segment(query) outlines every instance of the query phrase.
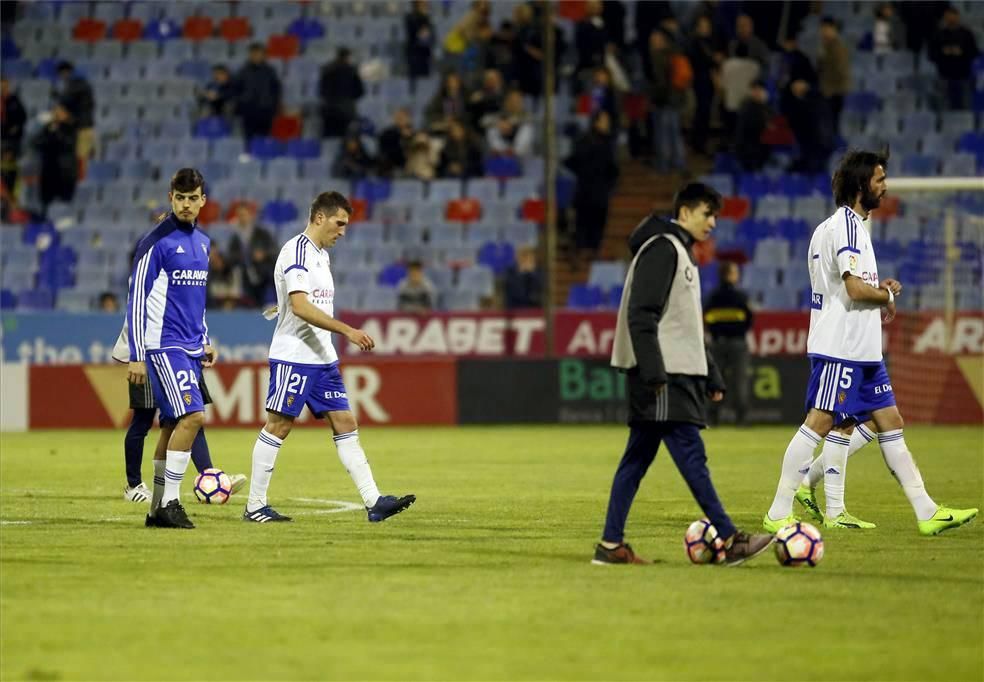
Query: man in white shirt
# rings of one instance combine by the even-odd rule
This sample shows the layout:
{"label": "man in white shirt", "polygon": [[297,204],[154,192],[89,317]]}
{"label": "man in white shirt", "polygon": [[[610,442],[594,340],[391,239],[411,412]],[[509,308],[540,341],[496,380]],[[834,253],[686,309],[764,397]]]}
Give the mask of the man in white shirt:
{"label": "man in white shirt", "polygon": [[279,450],[305,404],[317,418],[326,418],[332,429],[339,457],[362,496],[370,522],[378,522],[407,509],[416,499],[413,494],[400,497],[380,495],[359,439],[357,422],[350,408],[331,337],[332,333],[341,334],[364,351],[372,350],[375,341],[363,331],[355,329],[333,317],[334,286],[327,249],[343,236],[353,208],[339,192],[325,192],[317,196],[311,206],[306,230],[284,245],[277,260],[274,275],[278,304],[278,320],[269,352],[270,372],[266,424],[257,437],[253,453],[253,474],[244,520],[258,523],[291,521],[289,517],[280,514],[267,503],[267,492]]}
{"label": "man in white shirt", "polygon": [[920,534],[934,535],[972,520],[978,509],[952,509],[937,505],[927,494],[923,480],[903,437],[903,424],[882,356],[882,320],[889,322],[895,317],[895,299],[903,285],[891,278],[879,281],[873,246],[862,223],[877,206],[887,190],[886,175],[888,152],[849,151],[841,161],[832,181],[838,211],[818,226],[811,239],[808,265],[812,287],[810,328],[806,347],[812,367],[806,401],[807,416],[788,446],[783,461],[781,477],[774,501],[763,521],[764,528],[772,533],[797,520],[791,510],[794,495],[810,468],[815,447],[825,438],[822,455],[826,501],[825,528],[871,528],[875,525],[860,520],[845,512],[844,489],[848,451],[855,425],[873,420],[885,462],[901,485],[917,517]]}

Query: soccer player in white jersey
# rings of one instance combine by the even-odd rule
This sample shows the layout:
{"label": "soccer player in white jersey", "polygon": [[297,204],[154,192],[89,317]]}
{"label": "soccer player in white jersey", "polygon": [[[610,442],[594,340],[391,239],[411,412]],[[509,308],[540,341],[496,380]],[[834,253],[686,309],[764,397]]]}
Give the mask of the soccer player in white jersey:
{"label": "soccer player in white jersey", "polygon": [[253,475],[244,520],[258,523],[291,521],[289,517],[280,514],[267,503],[267,493],[279,450],[305,404],[317,418],[326,418],[333,431],[338,455],[362,497],[370,522],[378,522],[403,511],[416,501],[414,495],[397,496],[380,495],[359,439],[358,425],[349,405],[332,340],[332,333],[340,334],[364,351],[372,350],[374,342],[370,335],[333,318],[334,281],[331,274],[328,250],[344,234],[353,209],[346,198],[338,192],[325,192],[317,196],[311,206],[306,230],[284,244],[277,261],[274,275],[278,305],[278,320],[269,352],[270,372],[266,424],[257,437],[253,452]]}
{"label": "soccer player in white jersey", "polygon": [[842,158],[831,183],[838,210],[817,227],[811,240],[808,261],[812,292],[810,329],[806,346],[812,369],[805,402],[808,414],[785,451],[778,488],[772,505],[763,520],[763,527],[771,533],[796,520],[791,505],[805,474],[809,472],[815,447],[823,440],[822,461],[826,501],[825,528],[853,528],[874,527],[847,514],[844,504],[844,487],[848,450],[855,425],[873,420],[885,462],[902,487],[917,517],[919,533],[930,536],[966,523],[976,516],[978,509],[953,509],[937,505],[930,497],[903,436],[903,422],[882,357],[882,321],[889,322],[895,317],[895,297],[901,293],[902,285],[894,279],[879,280],[872,242],[861,224],[878,205],[887,188],[886,177],[887,153],[851,150]]}

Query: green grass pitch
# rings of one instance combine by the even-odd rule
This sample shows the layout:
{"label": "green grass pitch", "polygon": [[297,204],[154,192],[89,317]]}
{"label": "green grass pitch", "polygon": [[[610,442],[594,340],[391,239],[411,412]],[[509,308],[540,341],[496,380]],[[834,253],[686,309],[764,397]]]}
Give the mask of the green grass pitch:
{"label": "green grass pitch", "polygon": [[[296,516],[293,525],[254,525],[241,522],[243,498],[219,508],[194,504],[188,475],[183,498],[198,528],[190,532],[144,529],[144,507],[122,501],[122,431],[3,434],[0,470],[0,676],[4,679],[188,680],[201,679],[546,680],[981,680],[984,675],[984,518],[935,538],[919,537],[909,505],[872,445],[850,460],[847,507],[879,529],[825,533],[826,557],[818,569],[782,569],[769,553],[738,569],[689,565],[681,545],[684,529],[699,513],[666,452],[660,454],[644,482],[629,520],[627,539],[655,566],[601,567],[588,564],[603,521],[609,485],[628,432],[616,427],[363,428],[363,442],[383,492],[418,494],[416,506],[383,524],[368,524],[363,511],[338,511],[329,501],[359,502],[326,430],[299,430],[290,437],[279,458],[269,498],[280,511]],[[754,530],[771,500],[790,428],[714,429],[705,433],[714,482],[737,524]],[[912,426],[906,433],[931,493],[939,503],[984,507],[982,429]],[[247,475],[255,432],[213,430],[208,434],[216,465]],[[148,443],[144,480],[151,480]]]}

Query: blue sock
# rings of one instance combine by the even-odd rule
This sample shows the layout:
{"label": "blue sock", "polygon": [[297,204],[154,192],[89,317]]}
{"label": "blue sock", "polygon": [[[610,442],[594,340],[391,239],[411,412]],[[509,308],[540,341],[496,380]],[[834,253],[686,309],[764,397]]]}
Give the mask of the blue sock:
{"label": "blue sock", "polygon": [[204,428],[200,429],[193,442],[191,450],[191,458],[198,472],[200,473],[209,468],[213,468],[213,465],[205,435]]}
{"label": "blue sock", "polygon": [[138,408],[133,410],[132,420],[125,437],[124,444],[124,452],[127,483],[131,487],[138,485],[142,480],[141,470],[144,444],[145,439],[151,428],[157,410],[152,408],[146,409]]}

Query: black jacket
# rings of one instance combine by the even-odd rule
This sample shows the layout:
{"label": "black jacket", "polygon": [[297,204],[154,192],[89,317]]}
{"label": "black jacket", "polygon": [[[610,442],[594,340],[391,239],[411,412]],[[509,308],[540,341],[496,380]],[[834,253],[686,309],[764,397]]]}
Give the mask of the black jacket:
{"label": "black jacket", "polygon": [[94,98],[91,86],[85,79],[74,74],[68,80],[58,99],[71,114],[78,129],[87,129],[94,126]]}
{"label": "black jacket", "polygon": [[[662,421],[692,423],[701,426],[706,424],[705,402],[708,392],[726,390],[723,379],[709,352],[705,351],[708,368],[708,377],[666,373],[658,338],[657,328],[668,300],[677,265],[677,252],[670,241],[661,238],[648,247],[636,263],[630,295],[628,311],[629,333],[638,364],[628,372],[629,423]],[[692,253],[693,237],[674,223],[650,214],[629,237],[630,250],[634,256],[646,241],[657,234],[670,233],[680,239],[690,253],[691,264],[697,277],[697,266]]]}
{"label": "black jacket", "polygon": [[709,297],[704,311],[706,324],[712,336],[716,340],[720,338],[735,338],[744,339],[747,332],[752,327],[754,316],[748,305],[748,295],[730,283],[722,283]]}
{"label": "black jacket", "polygon": [[282,90],[282,85],[279,77],[273,67],[265,62],[255,64],[248,61],[236,76],[235,86],[238,96],[239,107],[238,111],[241,115],[248,116],[255,112],[265,112],[276,111],[279,107]]}

